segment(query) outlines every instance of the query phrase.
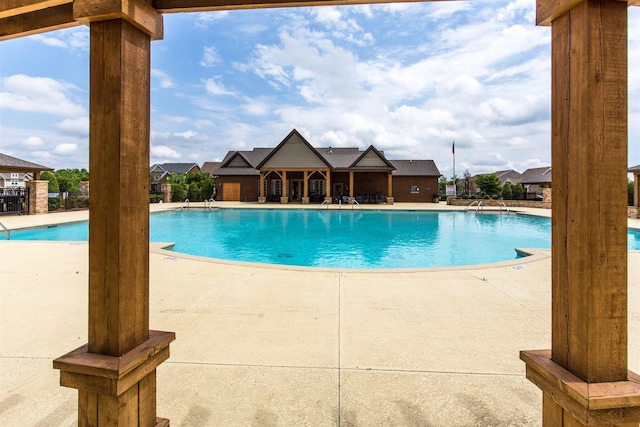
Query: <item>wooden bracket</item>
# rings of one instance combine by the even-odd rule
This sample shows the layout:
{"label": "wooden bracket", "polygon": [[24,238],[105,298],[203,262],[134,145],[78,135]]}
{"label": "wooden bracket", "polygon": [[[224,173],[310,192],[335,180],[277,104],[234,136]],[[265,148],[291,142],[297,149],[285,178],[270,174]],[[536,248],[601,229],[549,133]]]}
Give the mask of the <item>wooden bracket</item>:
{"label": "wooden bracket", "polygon": [[154,40],[158,40],[163,38],[163,16],[145,0],[74,0],[73,5],[73,14],[75,20],[87,25],[92,22],[116,19],[123,19],[135,26],[147,34]]}
{"label": "wooden bracket", "polygon": [[593,383],[587,383],[558,364],[551,360],[551,350],[520,351],[520,359],[526,363],[526,377],[564,409],[586,426],[614,425],[634,423],[640,423],[640,376],[629,370],[628,381]]}

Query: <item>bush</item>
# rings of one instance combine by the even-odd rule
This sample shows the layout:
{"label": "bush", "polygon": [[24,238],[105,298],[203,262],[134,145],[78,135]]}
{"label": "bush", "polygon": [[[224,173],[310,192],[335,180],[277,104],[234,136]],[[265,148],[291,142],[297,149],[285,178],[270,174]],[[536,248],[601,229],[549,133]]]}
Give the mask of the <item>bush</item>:
{"label": "bush", "polygon": [[172,201],[175,202],[183,202],[187,197],[187,192],[185,188],[182,184],[172,184],[171,191],[172,189]]}
{"label": "bush", "polygon": [[503,192],[503,198],[507,200],[512,200],[513,198],[512,187],[510,183],[505,183],[503,187],[502,194]]}
{"label": "bush", "polygon": [[150,194],[150,203],[160,203],[161,200],[162,202],[162,195],[160,194]]}
{"label": "bush", "polygon": [[485,200],[490,200],[491,198],[492,197],[488,195],[484,195],[483,198]]}
{"label": "bush", "polygon": [[[40,176],[40,179],[48,181],[48,193],[59,193],[59,186],[56,177],[52,172],[48,171],[43,171]],[[61,203],[60,202],[60,198],[59,196],[56,198],[48,198],[48,211],[54,211],[60,208]]]}
{"label": "bush", "polygon": [[188,187],[188,197],[190,201],[201,201],[202,199],[200,195],[200,189],[198,185],[194,182],[192,182]]}

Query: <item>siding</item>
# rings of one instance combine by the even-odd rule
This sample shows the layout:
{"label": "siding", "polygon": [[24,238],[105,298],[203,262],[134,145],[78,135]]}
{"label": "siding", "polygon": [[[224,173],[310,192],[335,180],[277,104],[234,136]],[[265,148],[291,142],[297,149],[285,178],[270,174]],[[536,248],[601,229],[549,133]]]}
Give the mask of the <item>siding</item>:
{"label": "siding", "polygon": [[354,166],[359,167],[381,167],[390,168],[374,151],[370,151]]}
{"label": "siding", "polygon": [[263,168],[279,168],[283,169],[290,168],[327,168],[326,164],[322,161],[312,149],[297,135],[292,135],[291,138],[284,143],[263,166]]}

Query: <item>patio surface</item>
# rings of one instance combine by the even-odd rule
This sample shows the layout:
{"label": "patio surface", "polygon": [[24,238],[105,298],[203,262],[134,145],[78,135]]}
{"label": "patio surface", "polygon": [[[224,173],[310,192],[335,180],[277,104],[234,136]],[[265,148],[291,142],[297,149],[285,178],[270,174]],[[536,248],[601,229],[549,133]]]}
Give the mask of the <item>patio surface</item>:
{"label": "patio surface", "polygon": [[[220,262],[163,251],[154,246],[150,255],[150,328],[177,332],[170,358],[158,368],[158,415],[170,419],[173,426],[539,426],[541,422],[541,392],[525,378],[518,351],[550,348],[550,250],[540,250],[530,258],[487,266],[413,271],[364,271],[303,269]],[[52,360],[87,342],[88,243],[11,241],[0,241],[0,426],[77,426],[77,390],[59,387],[59,372],[52,368]],[[629,252],[629,369],[640,373],[640,251]],[[86,212],[0,218],[9,229],[87,219]],[[397,204],[391,207],[371,206],[377,209],[451,209],[443,204]],[[176,204],[152,205],[152,210],[175,208]],[[548,215],[550,211],[518,209]],[[640,228],[640,220],[630,220],[630,225]]]}

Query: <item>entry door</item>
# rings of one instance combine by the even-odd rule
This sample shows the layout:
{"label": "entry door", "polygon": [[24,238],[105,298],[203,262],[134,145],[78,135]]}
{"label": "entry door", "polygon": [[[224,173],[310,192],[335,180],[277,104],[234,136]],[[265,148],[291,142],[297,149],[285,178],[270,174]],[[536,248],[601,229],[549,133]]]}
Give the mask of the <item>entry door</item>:
{"label": "entry door", "polygon": [[240,183],[223,183],[223,201],[240,201]]}
{"label": "entry door", "polygon": [[302,180],[291,180],[290,183],[290,190],[289,201],[301,201],[304,193],[304,181]]}

